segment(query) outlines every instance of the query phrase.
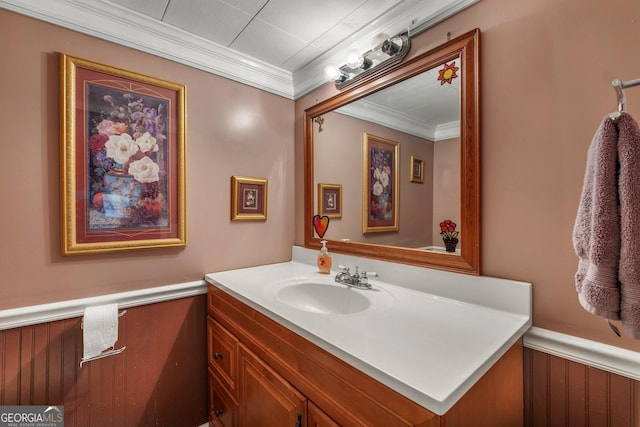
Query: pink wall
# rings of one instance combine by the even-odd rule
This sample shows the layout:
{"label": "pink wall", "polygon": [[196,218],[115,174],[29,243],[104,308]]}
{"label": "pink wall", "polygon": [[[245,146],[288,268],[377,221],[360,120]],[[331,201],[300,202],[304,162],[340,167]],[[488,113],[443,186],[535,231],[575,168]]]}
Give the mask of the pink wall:
{"label": "pink wall", "polygon": [[[578,303],[574,285],[577,258],[573,251],[571,236],[583,180],[588,147],[601,119],[616,108],[616,98],[610,82],[615,78],[632,79],[640,77],[640,56],[635,54],[640,44],[640,3],[627,0],[613,0],[605,2],[574,0],[484,0],[413,39],[411,57],[445,42],[448,31],[454,37],[477,27],[481,29],[482,199],[482,270],[485,275],[533,282],[533,323],[537,326],[633,350],[640,351],[640,341],[614,336],[605,321],[584,311]],[[303,110],[337,92],[328,84],[296,102],[296,243],[303,243],[302,136]],[[640,120],[640,87],[627,90],[627,110]]]}
{"label": "pink wall", "polygon": [[[454,138],[449,140],[439,141],[434,145],[433,179],[434,183],[433,216],[433,244],[437,246],[443,246],[442,236],[441,238],[439,223],[446,219],[451,219],[455,224],[460,224],[460,143],[460,138]],[[458,248],[461,248],[464,243],[464,234],[458,226],[457,230],[461,233],[458,235],[459,243]]]}
{"label": "pink wall", "polygon": [[[207,272],[287,260],[294,237],[290,225],[295,218],[295,243],[303,243],[302,112],[316,102],[336,93],[329,83],[295,103],[295,119],[292,125],[293,102],[259,90],[136,51],[0,10],[0,76],[3,164],[0,169],[3,233],[0,248],[1,290],[0,309],[82,297],[199,279]],[[579,0],[528,0],[523,2],[484,0],[414,39],[411,55],[416,55],[445,42],[447,31],[456,36],[478,26],[482,32],[482,268],[485,275],[530,281],[534,284],[534,325],[638,351],[640,342],[613,336],[604,321],[585,312],[578,304],[572,280],[577,264],[570,240],[584,173],[588,145],[602,117],[615,108],[615,95],[610,83],[614,78],[640,78],[640,57],[632,54],[640,43],[639,4],[625,0],[586,3]],[[62,52],[187,84],[187,191],[189,245],[185,248],[78,257],[60,257],[58,152],[59,148],[58,64],[56,52]],[[229,177],[235,174],[269,178],[269,218],[266,223],[230,223],[229,218]],[[640,88],[627,90],[627,111],[640,118]],[[235,118],[242,114],[251,118],[243,128]],[[269,250],[262,250],[255,239],[268,242]],[[295,168],[293,149],[295,124]]]}
{"label": "pink wall", "polygon": [[[201,279],[208,272],[288,260],[295,236],[291,225],[294,220],[293,188],[294,170],[293,143],[293,101],[241,84],[137,51],[83,35],[0,9],[0,91],[3,100],[0,104],[2,163],[0,170],[0,199],[3,207],[0,214],[3,233],[0,243],[0,309],[78,298]],[[188,247],[180,249],[155,249],[116,254],[60,257],[59,140],[58,56],[60,52],[185,84],[187,88],[187,207]],[[268,218],[266,222],[230,222],[230,179],[232,175],[268,178]]]}

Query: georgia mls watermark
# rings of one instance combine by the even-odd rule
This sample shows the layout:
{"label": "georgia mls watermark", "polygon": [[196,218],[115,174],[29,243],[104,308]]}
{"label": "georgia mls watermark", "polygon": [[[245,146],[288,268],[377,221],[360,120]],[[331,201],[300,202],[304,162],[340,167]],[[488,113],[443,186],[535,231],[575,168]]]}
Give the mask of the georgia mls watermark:
{"label": "georgia mls watermark", "polygon": [[0,427],[64,427],[64,410],[62,406],[0,406]]}

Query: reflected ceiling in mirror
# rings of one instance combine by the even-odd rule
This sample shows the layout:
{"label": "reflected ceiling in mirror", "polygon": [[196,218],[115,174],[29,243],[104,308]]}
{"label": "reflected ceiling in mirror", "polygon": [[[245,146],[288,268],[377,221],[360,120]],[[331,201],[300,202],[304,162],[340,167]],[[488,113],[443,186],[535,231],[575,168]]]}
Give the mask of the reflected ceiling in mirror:
{"label": "reflected ceiling in mirror", "polygon": [[[342,189],[340,204],[342,215],[332,219],[325,239],[329,240],[330,250],[357,255],[474,274],[480,274],[479,151],[478,30],[474,30],[392,68],[306,110],[305,119],[305,245],[312,248],[321,246],[311,223],[312,217],[323,210],[320,185],[340,185]],[[384,169],[396,186],[388,189],[400,195],[396,206],[384,204],[400,218],[397,230],[375,233],[362,225],[367,219],[367,210],[374,199],[368,200],[364,195],[371,194],[368,175],[372,169],[364,134],[399,145],[397,167]],[[454,253],[444,251],[438,223],[449,218],[458,225],[460,244]],[[323,123],[323,132],[313,125],[314,121]]]}
{"label": "reflected ceiling in mirror", "polygon": [[[460,137],[460,82],[461,66],[459,57],[454,59],[440,67],[435,67],[413,77],[336,109],[335,112],[357,118],[408,134],[417,136],[431,142]],[[315,137],[322,136],[318,133]]]}

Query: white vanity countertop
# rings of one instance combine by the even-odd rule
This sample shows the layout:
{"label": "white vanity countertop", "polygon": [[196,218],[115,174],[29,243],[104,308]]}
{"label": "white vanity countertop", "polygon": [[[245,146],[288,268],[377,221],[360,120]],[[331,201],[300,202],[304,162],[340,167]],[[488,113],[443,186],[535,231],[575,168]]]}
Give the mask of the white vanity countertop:
{"label": "white vanity countertop", "polygon": [[[338,263],[350,266],[360,265],[362,271],[377,271],[380,275],[379,280],[369,280],[373,286],[391,294],[394,300],[390,306],[343,315],[315,313],[297,309],[275,299],[269,290],[283,280],[298,277],[328,277],[318,273],[315,264],[316,251],[294,247],[293,260],[289,262],[209,274],[205,276],[206,280],[381,382],[438,415],[444,415],[506,351],[524,334],[531,324],[531,284],[501,279],[465,275],[334,254],[331,278],[335,275]],[[353,289],[357,292],[373,291]]]}

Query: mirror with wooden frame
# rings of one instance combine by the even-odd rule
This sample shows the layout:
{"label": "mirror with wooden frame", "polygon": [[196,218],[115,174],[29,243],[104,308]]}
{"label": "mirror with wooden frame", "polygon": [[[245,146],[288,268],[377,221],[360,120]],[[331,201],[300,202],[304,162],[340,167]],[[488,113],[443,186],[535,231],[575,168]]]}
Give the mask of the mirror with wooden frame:
{"label": "mirror with wooden frame", "polygon": [[[479,30],[475,29],[440,46],[379,73],[375,73],[358,84],[306,110],[304,120],[305,156],[305,247],[320,248],[320,239],[314,230],[313,217],[330,209],[333,203],[339,202],[342,215],[333,217],[322,240],[327,240],[330,251],[470,274],[480,274],[480,153]],[[445,219],[455,223],[459,242],[454,249],[444,247],[441,225]],[[326,192],[330,203],[323,207],[321,190],[340,186],[339,201],[334,193]]]}

